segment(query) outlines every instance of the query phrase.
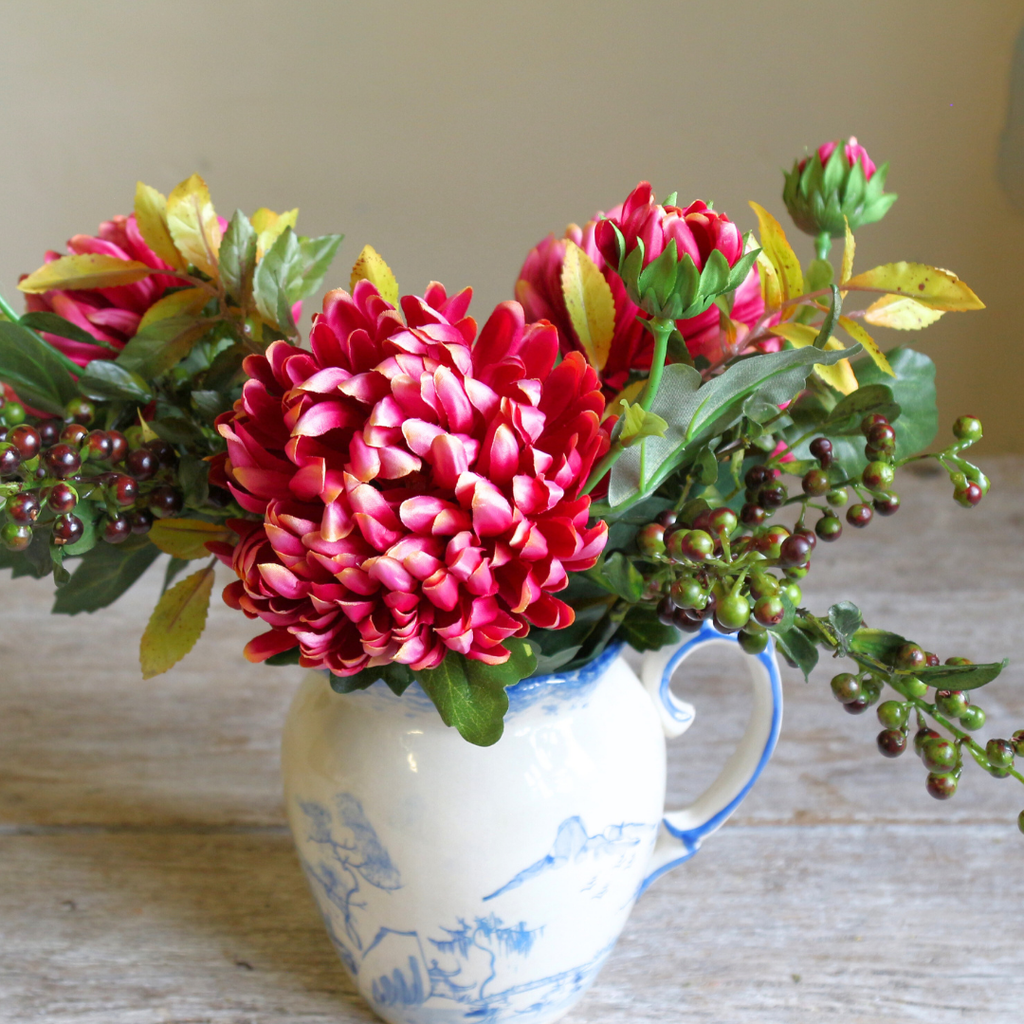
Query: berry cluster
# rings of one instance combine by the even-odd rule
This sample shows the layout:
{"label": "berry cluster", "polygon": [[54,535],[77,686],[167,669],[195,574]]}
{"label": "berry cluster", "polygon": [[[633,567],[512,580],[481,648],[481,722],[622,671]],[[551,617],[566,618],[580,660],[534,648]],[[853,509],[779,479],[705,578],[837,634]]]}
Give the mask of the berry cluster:
{"label": "berry cluster", "polygon": [[66,408],[64,420],[50,419],[28,423],[21,405],[8,401],[0,409],[0,492],[6,499],[0,539],[8,550],[23,551],[31,545],[35,533],[46,532],[52,545],[59,548],[74,544],[83,537],[85,525],[76,510],[84,499],[103,509],[98,526],[105,541],[117,545],[133,534],[147,533],[156,517],[177,515],[183,508],[182,493],[174,484],[178,456],[173,446],[164,440],[143,441],[141,427],[131,427],[123,434],[115,430],[90,429],[96,414],[95,406],[87,399],[74,398]]}

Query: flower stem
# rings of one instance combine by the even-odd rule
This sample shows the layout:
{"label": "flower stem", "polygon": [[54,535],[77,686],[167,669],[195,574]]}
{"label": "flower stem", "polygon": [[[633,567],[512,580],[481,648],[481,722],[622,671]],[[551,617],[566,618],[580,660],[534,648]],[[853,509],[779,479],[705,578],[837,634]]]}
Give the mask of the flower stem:
{"label": "flower stem", "polygon": [[647,381],[640,399],[640,404],[644,411],[650,411],[659,388],[664,368],[669,337],[676,326],[673,321],[662,318],[655,318],[650,321],[650,326],[655,338],[655,344],[651,368]]}
{"label": "flower stem", "polygon": [[831,249],[832,241],[830,234],[826,231],[822,231],[816,236],[815,243],[816,255],[819,260],[826,260]]}

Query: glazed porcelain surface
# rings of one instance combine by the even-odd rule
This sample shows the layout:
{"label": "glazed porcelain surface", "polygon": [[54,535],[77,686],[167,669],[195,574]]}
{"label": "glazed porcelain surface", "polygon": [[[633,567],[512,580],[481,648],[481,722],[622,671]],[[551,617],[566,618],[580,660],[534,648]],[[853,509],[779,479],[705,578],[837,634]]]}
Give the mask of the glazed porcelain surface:
{"label": "glazed porcelain surface", "polygon": [[310,673],[299,689],[286,722],[282,756],[288,817],[301,860],[333,942],[363,996],[384,1020],[406,1024],[515,1021],[540,1024],[559,1019],[583,995],[614,945],[636,899],[653,879],[695,853],[703,837],[722,824],[751,786],[773,750],[782,717],[778,669],[771,653],[749,659],[753,689],[752,715],[742,742],[714,784],[689,809],[665,811],[665,737],[681,734],[693,720],[694,710],[674,696],[668,682],[683,659],[705,643],[736,644],[708,627],[684,644],[644,656],[639,679],[617,648],[576,672],[527,680],[510,689],[504,736],[491,748],[475,748],[443,724],[426,695],[415,684],[399,698],[382,683],[348,695],[335,694],[321,673]]}

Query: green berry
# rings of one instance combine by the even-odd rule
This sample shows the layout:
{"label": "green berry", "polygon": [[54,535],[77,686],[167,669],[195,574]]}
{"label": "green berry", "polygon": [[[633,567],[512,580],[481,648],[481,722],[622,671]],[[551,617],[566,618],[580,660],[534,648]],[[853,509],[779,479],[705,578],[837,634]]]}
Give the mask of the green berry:
{"label": "green berry", "polygon": [[883,683],[872,677],[862,681],[861,685],[863,698],[869,706],[877,702],[883,690]]}
{"label": "green berry", "polygon": [[926,666],[927,662],[927,656],[925,651],[917,645],[912,643],[908,643],[903,645],[897,650],[894,663],[896,669],[903,671],[915,671]]}
{"label": "green berry", "polygon": [[837,488],[832,490],[827,494],[826,499],[827,503],[834,507],[842,507],[846,505],[849,499],[848,491],[844,488]]}
{"label": "green berry", "polygon": [[2,418],[8,427],[13,427],[23,423],[26,417],[26,412],[23,405],[14,401],[10,401],[3,406]]}
{"label": "green berry", "polygon": [[958,785],[958,781],[954,775],[942,773],[930,773],[927,778],[927,789],[930,795],[937,799],[943,800],[948,799],[955,795]]}
{"label": "green berry", "polygon": [[893,485],[895,473],[892,466],[887,463],[879,461],[873,461],[866,466],[862,473],[862,480],[865,486],[874,491],[882,491],[887,490]]}
{"label": "green berry", "polygon": [[973,444],[980,440],[983,436],[982,425],[981,421],[975,417],[971,416],[961,416],[953,423],[953,431],[954,435],[958,440],[967,442]]}
{"label": "green berry", "polygon": [[762,653],[767,647],[769,638],[767,632],[753,633],[743,629],[738,636],[738,641],[741,648],[746,654],[755,655]]}
{"label": "green berry", "polygon": [[940,734],[934,730],[927,727],[922,727],[917,730],[914,739],[914,746],[915,752],[919,757],[922,756],[923,747],[924,743],[931,739],[941,739]]}
{"label": "green berry", "polygon": [[89,425],[94,418],[96,410],[94,404],[86,398],[80,397],[74,397],[67,405],[65,409],[65,415],[66,419],[82,424]]}
{"label": "green berry", "polygon": [[1018,828],[1021,833],[1024,833],[1024,810],[1019,815],[1017,820]]}
{"label": "green berry", "polygon": [[707,605],[708,594],[694,577],[684,577],[674,581],[670,589],[670,596],[676,607],[697,610],[701,610]]}
{"label": "green berry", "polygon": [[1024,730],[1016,730],[1013,734],[1011,741],[1014,745],[1016,753],[1020,755],[1024,753]]}
{"label": "green berry", "polygon": [[831,689],[836,700],[843,704],[850,704],[862,698],[861,682],[851,673],[840,673],[831,680]]}
{"label": "green berry", "polygon": [[968,706],[969,700],[965,692],[952,690],[941,690],[936,693],[935,702],[937,709],[952,718],[961,718]]}
{"label": "green berry", "polygon": [[729,594],[718,601],[715,613],[715,617],[721,625],[728,629],[740,629],[747,624],[750,617],[750,604],[741,594]]}
{"label": "green berry", "polygon": [[976,705],[969,705],[960,717],[960,721],[964,728],[970,731],[976,731],[980,729],[985,725],[987,715],[982,708]]}
{"label": "green berry", "polygon": [[839,519],[830,513],[826,513],[815,525],[815,532],[820,539],[829,542],[837,540],[842,534],[842,525]]}
{"label": "green berry", "polygon": [[789,579],[795,579],[797,580],[805,578],[809,571],[809,565],[805,564],[800,566],[789,566],[784,569],[784,575]]}
{"label": "green berry", "polygon": [[785,526],[775,525],[770,527],[761,534],[759,540],[759,548],[768,559],[776,560],[780,557],[782,544],[790,536],[790,532]]}
{"label": "green berry", "polygon": [[928,770],[933,773],[945,773],[953,771],[956,767],[958,762],[958,754],[955,746],[943,737],[926,739],[921,746],[921,754],[922,760]]}
{"label": "green berry", "polygon": [[738,518],[733,511],[725,506],[712,511],[708,518],[708,525],[711,533],[721,538],[729,536],[738,528]]}
{"label": "green berry", "polygon": [[927,693],[928,687],[926,683],[914,676],[899,676],[891,683],[897,690],[908,697],[922,697]]}
{"label": "green berry", "polygon": [[1015,749],[1013,745],[1009,740],[1001,739],[990,739],[986,745],[985,751],[986,757],[992,766],[1000,768],[1007,768],[1013,765]]}
{"label": "green berry", "polygon": [[823,469],[812,469],[806,473],[802,479],[802,488],[806,494],[817,497],[826,494],[830,489],[830,484],[828,475]]}
{"label": "green berry", "polygon": [[666,548],[664,539],[665,528],[656,523],[647,523],[637,532],[636,543],[638,550],[643,557],[651,559],[664,555]]}
{"label": "green berry", "polygon": [[799,607],[802,600],[802,591],[799,585],[794,582],[790,582],[781,587],[779,594],[785,597],[792,603],[794,607]]}
{"label": "green berry", "polygon": [[776,577],[766,573],[755,572],[748,579],[748,588],[751,595],[756,600],[777,595],[780,590],[780,584]]}
{"label": "green berry", "polygon": [[30,525],[9,521],[0,528],[0,543],[10,551],[22,551],[28,548],[32,540],[32,529]]}
{"label": "green berry", "polygon": [[876,713],[880,724],[887,730],[899,730],[906,724],[908,716],[908,707],[900,701],[888,700],[879,705]]}

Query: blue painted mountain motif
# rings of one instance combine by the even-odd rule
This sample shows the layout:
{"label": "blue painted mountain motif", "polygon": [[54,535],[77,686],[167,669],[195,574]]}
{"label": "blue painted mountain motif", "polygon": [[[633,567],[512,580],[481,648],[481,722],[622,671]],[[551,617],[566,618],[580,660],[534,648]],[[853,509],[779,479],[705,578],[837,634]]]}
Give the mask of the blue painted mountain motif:
{"label": "blue painted mountain motif", "polygon": [[[304,866],[318,899],[332,939],[344,963],[376,1006],[401,1020],[405,1008],[412,1014],[425,1005],[436,1024],[527,1024],[572,1002],[592,981],[615,941],[595,951],[582,963],[567,962],[564,932],[597,911],[595,904],[617,880],[632,877],[615,869],[629,869],[637,857],[648,857],[656,825],[618,824],[591,835],[579,817],[569,817],[559,826],[550,853],[517,873],[510,881],[480,901],[478,913],[455,917],[453,926],[440,925],[426,934],[402,925],[401,875],[358,800],[351,793],[336,797],[333,808],[312,801],[298,804],[306,818],[307,838],[320,857],[304,857]],[[547,894],[577,909],[551,925],[517,920],[523,905],[548,906]],[[542,895],[536,899],[532,891],[536,885]]]}

